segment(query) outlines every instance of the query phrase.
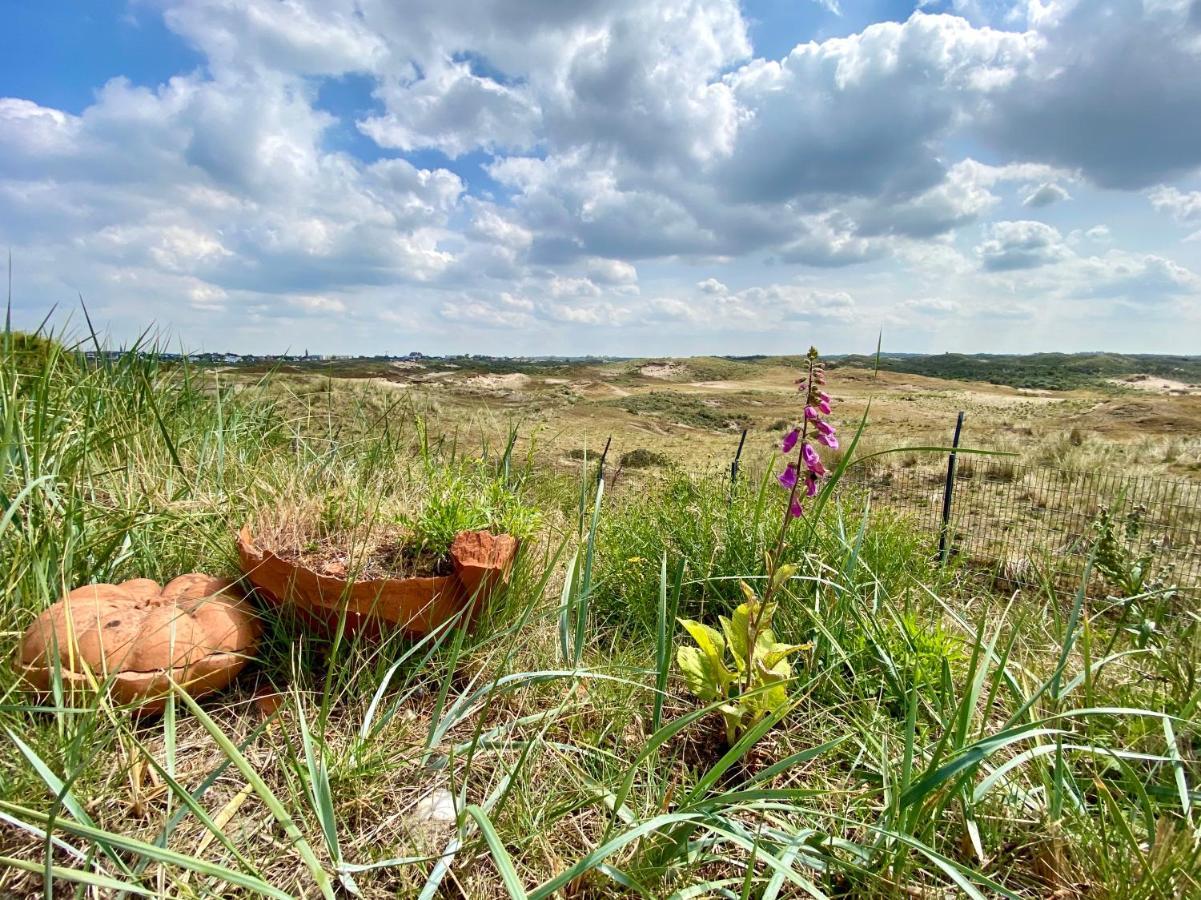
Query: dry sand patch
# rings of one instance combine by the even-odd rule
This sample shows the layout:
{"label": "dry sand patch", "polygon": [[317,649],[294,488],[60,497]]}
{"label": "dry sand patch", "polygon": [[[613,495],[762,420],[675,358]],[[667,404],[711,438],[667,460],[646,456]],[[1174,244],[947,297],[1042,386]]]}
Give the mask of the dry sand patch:
{"label": "dry sand patch", "polygon": [[520,373],[508,373],[506,374],[482,374],[473,376],[465,380],[465,385],[472,388],[493,390],[502,389],[514,389],[526,386],[530,381],[530,376]]}
{"label": "dry sand patch", "polygon": [[1137,374],[1118,379],[1108,379],[1109,383],[1142,391],[1155,393],[1183,395],[1201,394],[1201,385],[1190,384],[1181,381],[1141,374]]}
{"label": "dry sand patch", "polygon": [[1064,403],[1066,398],[1036,393],[1018,393],[1014,394],[998,393],[991,393],[972,390],[948,391],[948,396],[968,403],[986,407],[1001,408],[1033,404],[1048,405]]}
{"label": "dry sand patch", "polygon": [[680,363],[669,362],[665,363],[653,363],[644,365],[638,369],[639,373],[645,377],[661,379],[669,379],[684,375],[687,371],[687,367]]}

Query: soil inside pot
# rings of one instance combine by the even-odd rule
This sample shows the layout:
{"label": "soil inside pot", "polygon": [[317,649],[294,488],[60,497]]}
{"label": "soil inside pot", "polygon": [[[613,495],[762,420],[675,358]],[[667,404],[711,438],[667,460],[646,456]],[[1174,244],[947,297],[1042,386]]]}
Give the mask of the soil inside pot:
{"label": "soil inside pot", "polygon": [[314,539],[302,547],[287,547],[274,550],[277,556],[290,562],[302,565],[322,575],[341,578],[352,577],[357,580],[396,579],[419,577],[447,576],[453,574],[454,567],[449,554],[439,554],[406,542],[402,536],[384,538],[369,549],[359,546],[350,549],[344,542],[329,538]]}

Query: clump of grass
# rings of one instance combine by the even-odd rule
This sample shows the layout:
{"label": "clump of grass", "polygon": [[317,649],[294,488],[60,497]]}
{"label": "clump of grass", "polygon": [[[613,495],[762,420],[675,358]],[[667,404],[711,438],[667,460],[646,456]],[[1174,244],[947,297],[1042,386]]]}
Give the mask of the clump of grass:
{"label": "clump of grass", "polygon": [[417,513],[403,520],[410,527],[415,545],[438,555],[445,555],[458,532],[469,530],[490,530],[496,533],[510,534],[523,540],[533,537],[542,522],[537,509],[523,499],[519,491],[500,474],[479,463],[468,463],[455,466],[434,466],[427,470],[425,495]]}
{"label": "clump of grass", "polygon": [[[665,554],[686,564],[690,577],[680,591],[679,614],[694,617],[729,613],[742,601],[734,574],[762,576],[763,556],[779,528],[772,502],[778,489],[770,472],[757,479],[744,478],[732,490],[715,476],[676,470],[662,484],[647,486],[638,495],[614,497],[600,526],[597,583],[591,602],[600,622],[612,625],[619,633],[649,631],[655,626],[658,589],[658,560]],[[927,564],[932,555],[930,539],[914,529],[909,520],[882,508],[872,514],[872,526],[858,551],[864,588],[882,578],[885,591],[900,590],[918,571],[937,584],[942,576]],[[835,549],[837,522],[854,507],[831,503],[822,527],[814,532],[799,527],[789,533],[785,554],[798,557],[810,542],[816,542],[816,559]],[[822,578],[822,567],[815,563],[807,575],[812,579]],[[812,583],[799,582],[792,590],[812,592]]]}

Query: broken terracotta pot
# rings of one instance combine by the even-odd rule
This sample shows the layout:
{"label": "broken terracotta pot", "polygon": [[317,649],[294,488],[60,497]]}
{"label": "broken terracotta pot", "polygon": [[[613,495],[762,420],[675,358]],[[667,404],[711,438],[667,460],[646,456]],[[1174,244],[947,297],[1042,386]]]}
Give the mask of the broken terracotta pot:
{"label": "broken terracotta pot", "polygon": [[164,587],[149,579],[134,579],[118,585],[96,584],[77,588],[41,613],[27,630],[20,644],[17,663],[25,685],[40,692],[50,691],[57,663],[65,689],[88,694],[106,684],[114,700],[149,712],[163,709],[173,680],[195,698],[227,686],[255,653],[260,631],[253,609],[236,591],[234,582],[193,572],[176,578]]}
{"label": "broken terracotta pot", "polygon": [[247,580],[271,603],[291,606],[307,624],[335,630],[345,609],[345,629],[348,633],[365,632],[377,635],[396,628],[416,636],[428,634],[466,608],[466,621],[471,625],[487,603],[496,587],[508,581],[519,543],[510,535],[494,535],[486,531],[460,533],[452,544],[450,555],[456,573],[443,576],[352,580],[338,573],[318,572],[300,562],[285,559],[270,550],[257,547],[248,528],[243,528],[238,537],[238,551]]}
{"label": "broken terracotta pot", "polygon": [[[507,583],[519,545],[517,538],[507,534],[496,534],[486,531],[466,531],[458,534],[452,544],[450,554],[456,574],[469,598],[479,598],[486,601],[498,585]],[[478,613],[478,604],[474,612]]]}

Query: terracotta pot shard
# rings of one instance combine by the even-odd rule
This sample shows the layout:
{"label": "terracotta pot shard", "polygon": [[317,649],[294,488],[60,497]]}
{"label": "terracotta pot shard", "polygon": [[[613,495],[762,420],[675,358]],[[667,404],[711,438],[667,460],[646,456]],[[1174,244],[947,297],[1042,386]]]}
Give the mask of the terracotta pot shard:
{"label": "terracotta pot shard", "polygon": [[469,596],[486,602],[497,586],[508,582],[519,544],[515,537],[505,534],[496,534],[486,531],[466,531],[458,534],[452,544],[450,552],[456,573]]}
{"label": "terracotta pot shard", "polygon": [[17,667],[25,685],[42,693],[49,692],[57,667],[64,685],[73,692],[89,693],[106,682],[112,697],[121,704],[136,704],[143,712],[163,709],[172,680],[197,697],[227,686],[255,652],[260,626],[249,604],[236,592],[234,582],[197,573],[180,576],[163,587],[149,579],[134,579],[118,585],[96,584],[76,588],[40,614],[27,630],[18,649]]}
{"label": "terracotta pot shard", "polygon": [[292,606],[306,623],[331,630],[337,627],[345,609],[346,632],[365,631],[376,635],[396,627],[414,636],[426,635],[467,608],[466,618],[471,624],[486,604],[497,585],[507,582],[518,547],[517,539],[507,535],[493,535],[488,532],[464,532],[456,537],[450,553],[456,574],[444,576],[353,580],[327,566],[321,573],[256,545],[248,526],[238,534],[238,550],[245,576],[270,603]]}

